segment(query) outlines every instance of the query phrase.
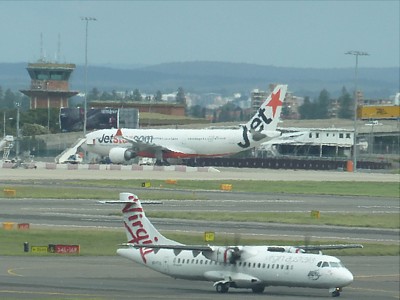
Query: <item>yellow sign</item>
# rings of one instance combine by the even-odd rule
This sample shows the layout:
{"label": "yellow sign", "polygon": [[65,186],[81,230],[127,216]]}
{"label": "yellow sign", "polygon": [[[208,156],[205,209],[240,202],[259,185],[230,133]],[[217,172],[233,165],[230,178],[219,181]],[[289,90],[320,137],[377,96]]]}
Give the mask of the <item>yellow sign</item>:
{"label": "yellow sign", "polygon": [[314,218],[319,219],[320,217],[320,211],[312,210],[311,213],[311,217]]}
{"label": "yellow sign", "polygon": [[215,240],[215,233],[213,232],[204,232],[204,241],[207,242],[211,242]]}
{"label": "yellow sign", "polygon": [[400,106],[386,106],[382,105],[380,106],[363,106],[358,108],[358,117],[362,119],[396,119],[400,117]]}
{"label": "yellow sign", "polygon": [[142,187],[148,188],[151,187],[151,183],[149,182],[142,182]]}
{"label": "yellow sign", "polygon": [[34,253],[38,254],[47,253],[48,251],[48,246],[32,246],[31,248],[31,252]]}
{"label": "yellow sign", "polygon": [[4,189],[3,191],[5,196],[8,197],[12,197],[16,196],[16,190],[12,189]]}
{"label": "yellow sign", "polygon": [[231,191],[232,189],[232,185],[230,184],[221,184],[220,189],[226,191]]}

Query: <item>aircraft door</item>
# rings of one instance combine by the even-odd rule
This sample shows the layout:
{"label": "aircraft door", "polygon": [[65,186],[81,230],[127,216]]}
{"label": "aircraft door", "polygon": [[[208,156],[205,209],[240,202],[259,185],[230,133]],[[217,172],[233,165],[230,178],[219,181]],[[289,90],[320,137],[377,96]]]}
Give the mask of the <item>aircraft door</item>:
{"label": "aircraft door", "polygon": [[167,274],[168,274],[170,269],[169,270],[169,266],[170,260],[168,256],[165,256],[163,260],[163,271]]}

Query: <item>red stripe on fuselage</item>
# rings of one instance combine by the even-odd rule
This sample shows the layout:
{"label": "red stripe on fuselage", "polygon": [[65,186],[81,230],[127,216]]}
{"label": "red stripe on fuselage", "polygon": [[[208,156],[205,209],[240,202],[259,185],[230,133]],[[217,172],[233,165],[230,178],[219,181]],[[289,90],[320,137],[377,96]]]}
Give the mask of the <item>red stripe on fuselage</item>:
{"label": "red stripe on fuselage", "polygon": [[[206,157],[219,157],[231,155],[232,153],[215,154],[211,155],[192,154],[188,154],[179,152],[168,151],[163,153],[163,158],[187,158]],[[151,152],[147,152],[143,151],[144,152],[138,152],[138,156],[144,157],[148,157],[155,158],[155,154]]]}

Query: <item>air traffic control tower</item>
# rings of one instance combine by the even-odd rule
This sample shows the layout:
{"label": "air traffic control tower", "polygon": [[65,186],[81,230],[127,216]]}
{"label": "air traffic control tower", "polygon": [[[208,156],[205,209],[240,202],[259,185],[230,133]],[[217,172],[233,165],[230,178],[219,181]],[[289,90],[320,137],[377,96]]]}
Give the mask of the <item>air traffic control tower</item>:
{"label": "air traffic control tower", "polygon": [[27,69],[28,72],[31,78],[31,84],[30,89],[19,90],[30,98],[30,109],[45,108],[62,108],[60,107],[68,108],[68,99],[80,92],[69,90],[69,79],[71,74],[75,68],[75,64],[64,64],[48,62],[40,60],[38,63],[29,63]]}

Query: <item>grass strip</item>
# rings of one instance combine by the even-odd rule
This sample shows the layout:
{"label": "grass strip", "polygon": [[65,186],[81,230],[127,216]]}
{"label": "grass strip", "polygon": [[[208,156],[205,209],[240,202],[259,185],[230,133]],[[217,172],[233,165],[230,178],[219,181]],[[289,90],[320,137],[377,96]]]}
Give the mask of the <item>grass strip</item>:
{"label": "grass strip", "polygon": [[[283,181],[268,181],[246,180],[177,180],[175,184],[169,184],[165,181],[161,180],[142,179],[144,180],[88,180],[83,183],[86,186],[102,186],[128,188],[141,187],[143,182],[149,182],[152,187],[169,187],[173,189],[206,190],[221,190],[221,184],[232,184],[232,191],[242,192],[265,193],[279,193],[302,194],[318,194],[358,196],[398,197],[399,193],[399,187],[398,183],[392,182],[361,182],[341,181],[337,182],[327,181],[318,182],[310,181],[295,181],[291,182]],[[82,184],[79,182],[70,182],[70,184]]]}
{"label": "grass strip", "polygon": [[204,212],[176,211],[147,211],[146,215],[151,218],[161,218],[182,219],[193,220],[216,221],[245,222],[285,223],[286,224],[325,225],[338,226],[359,227],[397,229],[400,228],[400,219],[397,213],[389,214],[380,214],[334,213],[320,213],[320,218],[315,218],[311,217],[311,213],[295,212],[220,212],[208,211]]}
{"label": "grass strip", "polygon": [[[41,254],[27,253],[23,251],[24,242],[28,242],[30,246],[47,246],[50,244],[79,244],[81,251],[79,255],[84,256],[106,256],[115,255],[117,247],[121,243],[126,242],[126,237],[122,227],[120,230],[88,229],[74,229],[40,229],[18,230],[8,230],[0,229],[0,255],[26,256],[33,255],[61,255],[52,253]],[[399,256],[399,245],[373,244],[365,243],[363,249],[353,249],[324,251],[325,254],[344,256]],[[257,238],[241,238],[238,244],[245,245],[305,245],[305,240],[290,241],[286,240],[267,240],[259,237]],[[163,232],[169,238],[187,244],[191,244],[195,245],[206,244],[203,240],[203,234],[197,233],[173,233]],[[218,245],[235,245],[237,241],[237,236],[233,235],[225,235],[216,233],[216,240],[211,244]],[[334,241],[327,240],[323,241],[311,241],[311,244],[344,244],[340,241]]]}
{"label": "grass strip", "polygon": [[[133,191],[143,199],[146,194],[150,200],[151,195],[157,196],[157,189],[163,188],[162,192],[158,191],[158,196],[162,196],[166,199],[173,199],[165,197],[174,197],[178,199],[183,196],[178,193],[173,193],[175,189],[194,191],[202,190],[219,191],[222,184],[230,184],[234,192],[269,193],[310,194],[319,195],[331,195],[385,197],[399,198],[400,189],[398,183],[392,182],[351,182],[347,181],[337,182],[327,182],[295,181],[291,182],[281,181],[232,180],[217,180],[213,181],[207,180],[177,180],[175,184],[170,184],[163,180],[144,180],[95,180],[63,181],[63,180],[48,182],[46,186],[41,186],[42,182],[28,181],[23,181],[17,185],[11,183],[0,186],[1,189],[14,189],[18,191],[16,197],[31,198],[41,197],[43,198],[90,199],[114,199],[116,196],[115,188],[121,191]],[[150,182],[150,188],[141,188],[144,182]],[[193,198],[197,199],[198,195],[193,194]],[[184,200],[191,196],[186,194]],[[20,184],[27,184],[32,186],[24,186]],[[73,194],[70,187],[74,187]],[[170,191],[164,189],[170,189]]]}

